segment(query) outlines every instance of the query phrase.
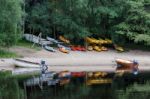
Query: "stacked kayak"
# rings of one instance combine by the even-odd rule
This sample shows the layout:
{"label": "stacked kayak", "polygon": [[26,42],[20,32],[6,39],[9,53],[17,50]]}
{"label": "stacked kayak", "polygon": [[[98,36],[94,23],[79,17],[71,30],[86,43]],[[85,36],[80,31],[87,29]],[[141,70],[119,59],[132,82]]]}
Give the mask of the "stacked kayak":
{"label": "stacked kayak", "polygon": [[96,46],[88,46],[88,49],[87,47],[88,51],[93,51],[94,50],[98,52],[105,51],[109,50],[105,47],[103,46],[94,45]]}
{"label": "stacked kayak", "polygon": [[112,44],[112,41],[109,39],[98,39],[86,37],[85,39],[87,43],[94,44]]}
{"label": "stacked kayak", "polygon": [[68,44],[70,43],[70,41],[64,37],[63,36],[59,36],[59,39],[64,42]]}

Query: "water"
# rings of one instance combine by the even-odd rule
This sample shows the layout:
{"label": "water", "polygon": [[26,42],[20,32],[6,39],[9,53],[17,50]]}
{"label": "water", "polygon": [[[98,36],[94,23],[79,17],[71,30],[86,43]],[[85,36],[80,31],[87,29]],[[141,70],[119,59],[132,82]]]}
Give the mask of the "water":
{"label": "water", "polygon": [[23,84],[23,80],[19,80],[7,74],[7,75],[4,73],[0,73],[0,99],[150,99],[150,82],[149,84],[150,78],[150,73],[140,74],[136,76],[134,75],[125,75],[122,77],[118,77],[114,79],[112,84],[105,84],[95,85],[89,86],[82,82],[84,81],[80,79],[75,79],[71,81],[72,82],[68,84],[63,86],[44,86],[42,90],[37,86],[28,87],[24,87]]}

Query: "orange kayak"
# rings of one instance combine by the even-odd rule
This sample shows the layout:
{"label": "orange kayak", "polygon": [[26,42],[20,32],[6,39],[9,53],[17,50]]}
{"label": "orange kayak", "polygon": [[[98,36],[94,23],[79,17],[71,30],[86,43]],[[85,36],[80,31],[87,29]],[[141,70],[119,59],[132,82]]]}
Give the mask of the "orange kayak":
{"label": "orange kayak", "polygon": [[59,48],[59,51],[65,53],[69,53],[69,51],[64,48]]}
{"label": "orange kayak", "polygon": [[116,59],[116,63],[124,66],[128,66],[133,65],[133,62],[128,60],[118,59]]}
{"label": "orange kayak", "polygon": [[118,66],[117,70],[131,70],[137,68],[138,68],[138,66],[139,64],[134,62],[134,61],[125,60],[121,59],[116,59],[116,62],[119,67]]}

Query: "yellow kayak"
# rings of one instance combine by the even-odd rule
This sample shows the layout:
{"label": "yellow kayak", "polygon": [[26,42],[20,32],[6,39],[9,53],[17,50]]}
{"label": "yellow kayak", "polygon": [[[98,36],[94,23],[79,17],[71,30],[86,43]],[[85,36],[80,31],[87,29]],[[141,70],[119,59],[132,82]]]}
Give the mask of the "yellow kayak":
{"label": "yellow kayak", "polygon": [[94,50],[99,52],[103,51],[98,47],[100,46],[94,46]]}
{"label": "yellow kayak", "polygon": [[115,49],[120,52],[124,52],[124,51],[123,47],[116,45],[114,45]]}
{"label": "yellow kayak", "polygon": [[70,43],[70,41],[64,37],[63,36],[59,36],[59,39],[64,42],[68,44]]}

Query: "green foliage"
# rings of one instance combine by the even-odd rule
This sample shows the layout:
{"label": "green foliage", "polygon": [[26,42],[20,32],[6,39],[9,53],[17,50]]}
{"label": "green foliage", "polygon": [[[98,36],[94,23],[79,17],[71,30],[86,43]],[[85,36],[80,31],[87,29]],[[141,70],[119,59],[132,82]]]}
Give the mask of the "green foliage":
{"label": "green foliage", "polygon": [[0,3],[0,46],[10,46],[14,44],[14,42],[15,44],[17,40],[21,31],[22,19],[21,21],[23,13],[22,10],[21,6],[22,0],[1,0]]}
{"label": "green foliage", "polygon": [[[50,4],[49,0],[43,0],[42,2],[38,2],[34,5],[30,6],[32,7],[28,6],[26,8],[26,10],[28,14],[27,13],[26,19],[27,29],[33,30],[32,31],[33,34],[36,33],[42,32],[45,36],[46,35],[52,32],[51,29],[50,9]],[[31,2],[31,0],[28,0],[27,5]]]}
{"label": "green foliage", "polygon": [[124,5],[126,7],[126,11],[124,11],[124,16],[122,17],[123,19],[120,23],[115,26],[115,33],[123,35],[131,40],[132,40],[137,43],[139,43],[140,42],[145,44],[146,45],[150,45],[150,14],[147,9],[146,11],[146,6],[150,6],[150,2],[147,0],[129,0],[125,2]]}
{"label": "green foliage", "polygon": [[18,82],[17,80],[12,77],[10,72],[0,72],[0,99],[24,99],[24,94],[23,90],[19,87]]}
{"label": "green foliage", "polygon": [[141,85],[135,84],[127,88],[126,91],[121,90],[117,92],[118,96],[118,99],[148,99],[149,98],[150,90],[149,83],[144,84],[146,85]]}
{"label": "green foliage", "polygon": [[33,49],[38,51],[41,50],[41,47],[37,45],[36,44],[33,48],[32,45],[33,47],[33,43],[28,41],[24,39],[20,39],[17,43],[16,46],[20,46]]}
{"label": "green foliage", "polygon": [[[149,9],[150,4],[150,0],[25,0],[25,9],[26,13],[25,26],[25,31],[29,33],[38,34],[41,32],[45,35],[43,36],[52,35],[52,33],[59,35],[61,33],[73,41],[75,39],[79,41],[84,38],[88,36],[99,38],[110,38],[114,41],[112,42],[123,45],[128,41],[132,41],[136,43],[142,43],[146,45],[150,45],[150,8]],[[0,41],[0,46],[8,46],[12,45],[17,41],[20,34],[21,27],[23,23],[22,20],[23,11],[22,10],[22,0],[1,0],[0,3]]]}

